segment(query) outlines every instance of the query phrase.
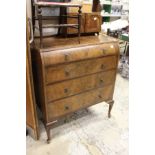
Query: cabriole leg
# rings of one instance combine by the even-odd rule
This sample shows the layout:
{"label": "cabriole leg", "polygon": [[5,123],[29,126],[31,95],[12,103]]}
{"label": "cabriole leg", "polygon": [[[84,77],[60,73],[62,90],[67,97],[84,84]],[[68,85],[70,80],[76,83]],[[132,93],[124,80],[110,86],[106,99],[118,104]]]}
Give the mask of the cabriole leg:
{"label": "cabriole leg", "polygon": [[111,115],[111,111],[114,103],[114,100],[109,101],[107,102],[109,105],[108,116],[110,119]]}
{"label": "cabriole leg", "polygon": [[47,143],[49,144],[51,139],[50,130],[50,126],[46,126],[47,139]]}

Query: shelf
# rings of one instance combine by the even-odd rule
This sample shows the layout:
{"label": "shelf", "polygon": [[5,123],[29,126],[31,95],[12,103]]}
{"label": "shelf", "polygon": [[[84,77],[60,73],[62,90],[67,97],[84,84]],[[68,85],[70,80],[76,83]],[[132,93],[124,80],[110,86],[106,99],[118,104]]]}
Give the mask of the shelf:
{"label": "shelf", "polygon": [[82,7],[82,4],[76,4],[68,2],[64,3],[65,2],[43,2],[39,1],[41,2],[35,2],[34,5],[42,7],[48,7],[46,6],[57,7]]}
{"label": "shelf", "polygon": [[120,16],[123,16],[126,17],[124,16],[128,17],[130,15],[126,14],[123,14]]}
{"label": "shelf", "polygon": [[41,26],[44,28],[53,28],[51,27],[55,28],[64,27],[68,27],[77,28],[78,30],[78,24],[48,24]]}
{"label": "shelf", "polygon": [[101,3],[101,5],[115,5],[120,6],[124,4],[122,3],[118,3],[108,2],[104,2],[106,3]]}
{"label": "shelf", "polygon": [[122,15],[109,14],[104,14],[106,15],[100,15],[103,17],[121,17]]}

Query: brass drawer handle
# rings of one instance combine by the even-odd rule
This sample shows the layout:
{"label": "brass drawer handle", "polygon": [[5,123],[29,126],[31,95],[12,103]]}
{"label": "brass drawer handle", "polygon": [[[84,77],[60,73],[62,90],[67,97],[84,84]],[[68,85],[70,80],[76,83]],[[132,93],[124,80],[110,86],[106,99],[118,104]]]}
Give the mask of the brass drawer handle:
{"label": "brass drawer handle", "polygon": [[69,110],[69,106],[65,106],[65,110]]}
{"label": "brass drawer handle", "polygon": [[64,90],[64,93],[68,93],[68,89],[66,87]]}
{"label": "brass drawer handle", "polygon": [[104,65],[103,63],[101,66],[101,69],[105,69],[106,67],[105,63]]}

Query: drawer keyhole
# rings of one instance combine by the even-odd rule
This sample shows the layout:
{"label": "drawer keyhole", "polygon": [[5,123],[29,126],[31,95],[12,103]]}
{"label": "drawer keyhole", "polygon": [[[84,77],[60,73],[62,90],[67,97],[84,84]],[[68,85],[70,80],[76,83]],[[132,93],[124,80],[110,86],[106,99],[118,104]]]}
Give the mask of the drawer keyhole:
{"label": "drawer keyhole", "polygon": [[65,110],[69,110],[69,106],[65,106]]}

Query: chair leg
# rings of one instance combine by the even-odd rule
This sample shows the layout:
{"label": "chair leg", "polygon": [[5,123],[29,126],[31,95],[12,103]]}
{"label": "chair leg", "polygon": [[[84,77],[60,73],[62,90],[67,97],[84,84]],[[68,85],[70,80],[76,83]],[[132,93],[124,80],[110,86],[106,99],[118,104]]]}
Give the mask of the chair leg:
{"label": "chair leg", "polygon": [[40,39],[40,45],[41,49],[43,45],[42,43],[43,41],[42,30],[42,13],[41,15],[42,9],[40,8],[38,8],[38,19],[39,25]]}
{"label": "chair leg", "polygon": [[78,40],[80,45],[80,41],[81,31],[81,12],[82,14],[81,8],[83,7],[79,7],[78,14]]}

